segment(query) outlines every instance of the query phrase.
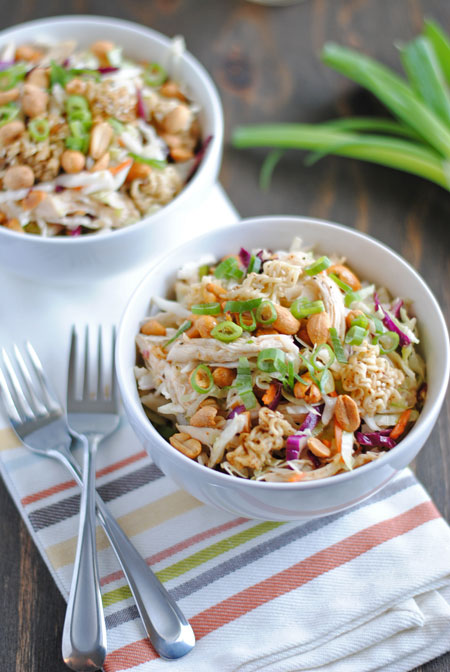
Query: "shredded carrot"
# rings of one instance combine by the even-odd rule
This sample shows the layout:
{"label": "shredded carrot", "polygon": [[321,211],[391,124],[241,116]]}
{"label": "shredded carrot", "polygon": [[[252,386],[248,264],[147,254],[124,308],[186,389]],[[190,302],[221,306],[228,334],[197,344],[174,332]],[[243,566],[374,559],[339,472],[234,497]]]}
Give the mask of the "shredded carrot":
{"label": "shredded carrot", "polygon": [[273,383],[271,383],[269,387],[263,396],[262,399],[263,402],[266,406],[272,403],[275,398],[277,391],[277,386]]}
{"label": "shredded carrot", "polygon": [[336,444],[336,448],[338,453],[341,453],[342,447],[342,434],[343,430],[335,418],[334,425],[334,431]]}
{"label": "shredded carrot", "polygon": [[294,473],[293,475],[289,477],[288,482],[297,482],[303,479],[304,475],[299,473]]}
{"label": "shredded carrot", "polygon": [[411,413],[411,409],[406,409],[408,410],[403,411],[400,416],[398,421],[392,430],[389,435],[391,439],[397,439],[402,435],[405,430],[409,417]]}
{"label": "shredded carrot", "polygon": [[336,391],[334,390],[327,395],[331,397],[336,397],[338,396]]}
{"label": "shredded carrot", "polygon": [[132,159],[130,158],[128,159],[127,159],[121,163],[115,166],[108,168],[109,172],[113,175],[114,175],[118,174],[121,170],[127,167],[132,163]]}
{"label": "shredded carrot", "polygon": [[331,441],[327,439],[321,439],[322,443],[328,447],[329,449],[331,446]]}

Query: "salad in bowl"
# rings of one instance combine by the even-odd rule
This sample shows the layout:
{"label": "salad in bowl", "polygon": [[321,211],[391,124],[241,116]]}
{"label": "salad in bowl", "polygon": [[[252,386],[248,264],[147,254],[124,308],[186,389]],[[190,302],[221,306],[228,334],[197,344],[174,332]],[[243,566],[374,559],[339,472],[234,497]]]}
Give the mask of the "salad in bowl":
{"label": "salad in bowl", "polygon": [[135,374],[141,402],[155,427],[169,441],[173,449],[206,467],[238,479],[285,483],[314,481],[360,468],[392,450],[416,422],[426,397],[426,366],[419,352],[420,332],[406,298],[392,296],[388,289],[361,279],[338,253],[317,254],[295,237],[289,249],[243,248],[220,258],[210,254],[188,262],[179,269],[173,289],[174,299],[152,296],[155,313],[143,321],[136,339],[138,358]]}
{"label": "salad in bowl", "polygon": [[187,87],[174,76],[184,49],[182,38],[174,38],[170,52],[160,62],[146,59],[145,52],[140,60],[130,58],[120,44],[107,39],[94,41],[87,47],[80,47],[74,39],[29,42],[18,44],[10,40],[3,46],[0,61],[0,225],[14,231],[47,237],[76,236],[111,231],[127,227],[154,213],[174,199],[195,173],[209,140],[202,139],[199,118],[199,105],[189,98]]}

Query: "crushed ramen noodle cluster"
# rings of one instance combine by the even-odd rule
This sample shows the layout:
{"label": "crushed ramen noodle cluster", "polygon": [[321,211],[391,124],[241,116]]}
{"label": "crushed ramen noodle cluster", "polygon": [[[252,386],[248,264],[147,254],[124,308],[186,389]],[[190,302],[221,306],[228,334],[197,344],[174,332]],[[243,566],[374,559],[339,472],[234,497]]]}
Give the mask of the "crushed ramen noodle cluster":
{"label": "crushed ramen noodle cluster", "polygon": [[143,322],[137,338],[138,360],[135,372],[139,393],[150,420],[175,449],[203,465],[240,478],[284,482],[317,480],[362,466],[393,448],[417,419],[426,393],[425,364],[416,350],[419,340],[416,322],[403,298],[391,298],[387,290],[361,280],[340,258],[315,255],[301,248],[301,240],[295,239],[290,251],[247,250],[219,259],[205,258],[180,268],[174,288],[175,300],[153,296],[152,303],[157,312]]}
{"label": "crushed ramen noodle cluster", "polygon": [[102,39],[81,50],[73,40],[53,43],[7,44],[0,53],[0,225],[14,231],[45,236],[76,236],[114,230],[128,226],[153,213],[174,199],[194,174],[211,138],[201,139],[197,104],[190,100],[186,87],[176,76],[184,43],[181,38],[175,38],[164,63],[146,61],[146,55],[138,62],[127,57],[120,46]]}

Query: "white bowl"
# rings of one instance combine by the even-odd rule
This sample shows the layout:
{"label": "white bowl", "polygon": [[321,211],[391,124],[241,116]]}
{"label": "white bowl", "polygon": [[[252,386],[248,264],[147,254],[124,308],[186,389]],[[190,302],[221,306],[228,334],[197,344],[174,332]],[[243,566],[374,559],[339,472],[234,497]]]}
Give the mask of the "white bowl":
{"label": "white bowl", "polygon": [[[145,277],[133,294],[120,323],[116,353],[116,367],[125,410],[132,428],[157,465],[180,486],[202,501],[241,516],[272,520],[305,520],[339,511],[361,501],[379,490],[413,459],[424,444],[434,425],[444,398],[449,374],[449,354],[448,335],[441,311],[431,291],[412,267],[394,252],[372,238],[339,225],[314,219],[287,217],[262,217],[242,221],[230,230],[217,230],[186,243],[160,260]],[[242,247],[249,248],[288,249],[294,236],[300,236],[306,246],[313,246],[318,253],[344,255],[361,278],[389,288],[394,295],[411,299],[413,312],[417,316],[423,351],[427,366],[428,392],[424,407],[416,423],[406,437],[393,449],[377,460],[355,470],[318,481],[291,483],[272,483],[249,481],[217,472],[185,457],[162,438],[149,421],[139,400],[133,370],[136,355],[135,340],[140,321],[148,312],[151,295],[163,296],[172,288],[177,269],[185,262],[199,259],[203,254],[210,253],[218,257]]]}
{"label": "white bowl", "polygon": [[[193,99],[201,108],[199,116],[203,138],[213,137],[194,177],[175,199],[156,213],[129,227],[115,231],[72,238],[43,238],[39,236],[19,233],[0,227],[0,266],[26,277],[43,281],[66,282],[87,282],[120,272],[141,264],[154,255],[162,252],[187,237],[185,223],[188,210],[200,203],[217,178],[221,160],[223,137],[223,116],[221,104],[215,85],[202,65],[190,53],[185,53],[181,60],[179,72]],[[44,37],[60,40],[75,38],[83,48],[100,38],[110,40],[124,47],[124,53],[134,58],[161,61],[169,51],[171,40],[158,32],[131,22],[104,17],[88,16],[66,16],[28,22],[0,32],[0,47],[11,41],[20,44]]]}

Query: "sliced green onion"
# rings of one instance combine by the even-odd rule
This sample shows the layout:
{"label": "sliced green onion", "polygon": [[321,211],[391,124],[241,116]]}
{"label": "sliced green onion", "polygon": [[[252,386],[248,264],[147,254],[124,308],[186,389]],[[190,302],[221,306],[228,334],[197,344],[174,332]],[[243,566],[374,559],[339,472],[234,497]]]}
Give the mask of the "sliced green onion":
{"label": "sliced green onion", "polygon": [[357,301],[361,301],[361,297],[359,293],[354,291],[349,291],[351,292],[346,293],[344,297],[344,304],[347,308],[351,306],[353,302]]}
{"label": "sliced green onion", "polygon": [[71,113],[69,117],[71,121],[80,121],[87,129],[91,127],[92,123],[92,117],[91,112],[87,109],[78,109],[80,110],[75,110]]}
{"label": "sliced green onion", "polygon": [[9,90],[15,87],[20,81],[24,79],[27,69],[25,65],[21,64],[17,64],[12,66],[12,67],[2,71],[0,71],[0,91],[4,91]]}
{"label": "sliced green onion", "polygon": [[345,353],[344,348],[338,335],[336,328],[332,327],[329,330],[332,343],[335,355],[338,362],[343,363],[347,363],[347,358]]}
{"label": "sliced green onion", "polygon": [[87,152],[89,145],[89,134],[86,129],[84,124],[80,121],[77,120],[69,122],[69,128],[72,136],[67,137],[65,141],[66,147],[83,152]]}
{"label": "sliced green onion", "polygon": [[286,356],[285,352],[277,348],[265,348],[258,354],[257,365],[260,370],[267,373],[272,373],[277,372],[283,375],[287,373]]}
{"label": "sliced green onion", "polygon": [[253,311],[247,311],[245,312],[249,312],[249,316],[251,317],[252,321],[247,323],[244,319],[244,313],[239,313],[239,323],[243,330],[248,331],[253,331],[256,329],[257,325],[256,319]]}
{"label": "sliced green onion", "polygon": [[190,309],[193,314],[206,315],[217,315],[221,313],[221,307],[220,303],[216,302],[208,303],[196,304],[192,305]]}
{"label": "sliced green onion", "polygon": [[226,320],[218,323],[211,331],[211,336],[218,340],[226,343],[234,341],[242,335],[243,331],[242,327],[241,327],[233,322]]}
{"label": "sliced green onion", "polygon": [[156,159],[144,157],[133,152],[128,152],[129,156],[136,162],[145,164],[157,169],[163,169],[167,167],[167,161],[163,160]]}
{"label": "sliced green onion", "polygon": [[321,313],[325,310],[324,306],[323,301],[319,300],[311,302],[304,298],[300,298],[293,302],[290,308],[292,315],[298,319],[301,319],[313,314]]}
{"label": "sliced green onion", "polygon": [[162,66],[157,63],[151,63],[145,67],[143,75],[144,80],[147,85],[153,87],[161,86],[166,80],[168,75],[166,71]]}
{"label": "sliced green onion", "polygon": [[351,345],[361,345],[361,344],[368,333],[368,331],[358,326],[352,326],[348,331],[345,337],[345,343]]}
{"label": "sliced green onion", "polygon": [[[263,325],[268,325],[272,324],[276,321],[277,317],[277,313],[274,305],[271,301],[267,300],[263,300],[258,307],[256,311],[256,318],[257,322]],[[267,311],[269,311],[270,315],[267,315]]]}
{"label": "sliced green onion", "polygon": [[329,394],[335,390],[335,383],[334,378],[332,374],[327,367],[320,373],[319,378],[319,388],[322,394]]}
{"label": "sliced green onion", "polygon": [[333,273],[329,273],[329,276],[345,293],[349,293],[353,291],[351,287],[340,279],[337,275]]}
{"label": "sliced green onion", "polygon": [[247,357],[240,357],[237,369],[237,375],[232,387],[237,389],[240,397],[247,410],[254,408],[257,404],[257,400],[253,392],[252,385],[252,379],[250,366]]}
{"label": "sliced green onion", "polygon": [[200,266],[198,270],[198,275],[200,280],[205,276],[209,274],[210,270],[209,266],[206,264],[201,266]]}
{"label": "sliced green onion", "polygon": [[89,105],[88,101],[85,97],[78,95],[70,95],[65,102],[65,108],[67,116],[70,118],[72,114],[80,111],[84,111],[89,110]]}
{"label": "sliced green onion", "polygon": [[228,257],[218,264],[216,268],[214,273],[215,277],[220,278],[241,280],[244,275],[244,271],[240,269],[236,258],[232,257]]}
{"label": "sliced green onion", "polygon": [[326,256],[322,256],[314,263],[312,265],[305,268],[304,271],[307,275],[315,275],[331,266],[331,260]]}
{"label": "sliced green onion", "polygon": [[289,388],[293,388],[294,386],[295,380],[295,376],[294,365],[292,361],[293,360],[288,359],[287,363],[288,367],[288,372],[286,381]]}
{"label": "sliced green onion", "polygon": [[384,326],[382,322],[379,318],[371,314],[366,316],[373,321],[375,328],[375,333],[377,334],[381,334],[385,331]]}
{"label": "sliced green onion", "polygon": [[49,137],[50,129],[49,122],[45,119],[32,119],[28,124],[28,131],[30,135],[35,141],[39,142],[43,141]]}
{"label": "sliced green onion", "polygon": [[[313,382],[320,388],[320,382],[316,376],[316,371],[313,365],[312,364],[304,355],[300,354],[300,357],[302,361],[307,369]],[[296,376],[297,379],[304,384],[308,385],[309,384],[298,376]]]}
{"label": "sliced green onion", "polygon": [[124,124],[116,119],[114,118],[109,118],[107,121],[112,127],[114,131],[117,135],[119,135],[123,132],[124,128]]}
{"label": "sliced green onion", "polygon": [[348,307],[355,301],[361,300],[360,294],[352,289],[349,285],[344,282],[334,273],[330,273],[329,276],[345,293],[344,302],[345,306]]}
{"label": "sliced green onion", "polygon": [[363,328],[364,329],[368,329],[369,327],[369,321],[367,317],[363,314],[364,315],[360,315],[351,321],[351,325],[349,326],[358,326]]}
{"label": "sliced green onion", "polygon": [[253,272],[255,273],[259,273],[262,263],[260,257],[256,256],[257,255],[252,255],[247,269],[247,275]]}
{"label": "sliced green onion", "polygon": [[245,301],[227,301],[224,308],[225,312],[239,313],[246,312],[250,311],[256,308],[262,303],[263,299],[259,298]]}
{"label": "sliced green onion", "polygon": [[374,337],[371,344],[378,344],[380,349],[380,354],[386,354],[394,351],[398,348],[400,338],[398,333],[392,331],[388,331],[380,335]]}
{"label": "sliced green onion", "polygon": [[167,342],[164,347],[166,347],[176,340],[180,335],[186,331],[192,326],[192,322],[190,321],[185,321],[179,328],[173,337],[168,341]]}
{"label": "sliced green onion", "polygon": [[190,380],[191,385],[194,390],[198,393],[202,394],[206,394],[211,391],[214,386],[214,382],[212,374],[208,366],[204,364],[199,364],[194,370],[191,375]]}
{"label": "sliced green onion", "polygon": [[19,107],[12,103],[10,103],[0,107],[0,127],[3,126],[11,121],[16,118],[19,112]]}
{"label": "sliced green onion", "polygon": [[[320,371],[329,368],[334,362],[336,358],[335,354],[330,346],[326,343],[322,343],[317,346],[312,355],[311,362],[315,370],[319,370]],[[329,361],[325,364],[317,361],[317,357],[323,350],[327,351],[329,357]]]}

